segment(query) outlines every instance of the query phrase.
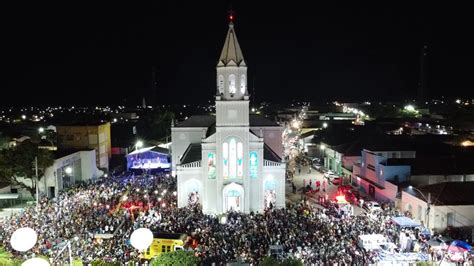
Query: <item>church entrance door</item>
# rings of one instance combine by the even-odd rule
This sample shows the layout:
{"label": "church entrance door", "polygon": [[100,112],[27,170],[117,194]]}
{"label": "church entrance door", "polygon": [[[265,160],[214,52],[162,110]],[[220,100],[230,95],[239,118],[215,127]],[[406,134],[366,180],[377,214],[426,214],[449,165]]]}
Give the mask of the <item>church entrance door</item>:
{"label": "church entrance door", "polygon": [[244,189],[242,185],[235,183],[231,183],[223,187],[223,212],[234,211],[240,212],[245,211],[244,198]]}
{"label": "church entrance door", "polygon": [[241,211],[241,199],[240,194],[238,191],[234,190],[230,190],[227,195],[226,200],[227,204],[227,210],[225,211]]}

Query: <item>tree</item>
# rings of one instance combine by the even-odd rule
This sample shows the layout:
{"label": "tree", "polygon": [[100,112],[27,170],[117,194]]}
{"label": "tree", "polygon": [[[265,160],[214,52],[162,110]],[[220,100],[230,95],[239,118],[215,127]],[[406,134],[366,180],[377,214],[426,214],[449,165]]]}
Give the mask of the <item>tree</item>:
{"label": "tree", "polygon": [[280,261],[276,258],[272,256],[271,256],[264,258],[260,264],[258,265],[263,266],[303,266],[303,262],[301,260],[294,258],[286,258],[281,261]]}
{"label": "tree", "polygon": [[198,257],[194,256],[193,252],[192,252],[180,250],[172,252],[164,253],[163,253],[159,256],[154,258],[150,263],[150,266],[157,266],[178,265],[190,265],[188,266],[195,265],[199,265],[200,261]]}
{"label": "tree", "polygon": [[97,259],[93,261],[92,261],[91,265],[94,266],[118,266],[123,265],[119,262],[109,262],[98,259]]}
{"label": "tree", "polygon": [[138,133],[145,138],[149,140],[162,140],[170,135],[171,131],[170,127],[172,119],[174,118],[174,114],[172,112],[164,110],[154,110],[147,113],[143,114],[143,118],[139,120],[138,127]]}
{"label": "tree", "polygon": [[277,266],[279,265],[279,261],[274,257],[273,256],[270,256],[266,257],[261,261],[259,265],[262,266]]}
{"label": "tree", "polygon": [[13,258],[12,254],[4,249],[3,247],[0,247],[0,266],[18,266],[22,263],[18,260]]}
{"label": "tree", "polygon": [[303,262],[299,259],[293,258],[288,258],[284,259],[279,265],[282,266],[303,266]]}
{"label": "tree", "polygon": [[[26,141],[12,148],[0,150],[0,182],[12,185],[17,185],[28,190],[33,197],[36,190],[36,185],[34,181],[36,177],[35,166],[35,158],[37,158],[38,168],[38,178],[41,179],[46,169],[54,164],[54,159],[50,151],[42,149],[38,149],[37,145],[28,141]],[[22,177],[27,179],[31,179],[31,187],[18,179]]]}
{"label": "tree", "polygon": [[3,149],[8,148],[8,141],[9,143],[10,138],[2,134],[4,133],[0,132],[0,150]]}

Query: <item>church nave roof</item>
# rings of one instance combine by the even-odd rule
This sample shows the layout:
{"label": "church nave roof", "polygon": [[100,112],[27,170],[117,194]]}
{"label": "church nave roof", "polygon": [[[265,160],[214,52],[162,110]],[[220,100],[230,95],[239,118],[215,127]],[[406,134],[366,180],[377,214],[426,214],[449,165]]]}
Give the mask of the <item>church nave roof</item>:
{"label": "church nave roof", "polygon": [[201,161],[202,155],[202,148],[201,143],[191,143],[187,148],[183,155],[183,156],[180,161],[181,164],[185,164],[198,161]]}

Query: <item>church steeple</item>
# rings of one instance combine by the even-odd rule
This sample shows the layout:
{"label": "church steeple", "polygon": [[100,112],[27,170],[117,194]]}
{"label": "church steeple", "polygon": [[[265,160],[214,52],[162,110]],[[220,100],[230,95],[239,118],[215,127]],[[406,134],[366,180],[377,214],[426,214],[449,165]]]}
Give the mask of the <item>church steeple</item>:
{"label": "church steeple", "polygon": [[[217,66],[245,66],[245,63],[241,49],[237,39],[234,27],[233,21],[230,20],[229,27],[223,48]],[[230,16],[233,17],[233,15]]]}
{"label": "church steeple", "polygon": [[233,19],[234,17],[232,13],[229,17],[230,21],[228,30],[222,51],[219,58],[216,68],[217,72],[217,91],[216,89],[217,100],[225,100],[229,101],[242,100],[248,100],[247,81],[247,69],[240,46],[237,39],[234,27]]}

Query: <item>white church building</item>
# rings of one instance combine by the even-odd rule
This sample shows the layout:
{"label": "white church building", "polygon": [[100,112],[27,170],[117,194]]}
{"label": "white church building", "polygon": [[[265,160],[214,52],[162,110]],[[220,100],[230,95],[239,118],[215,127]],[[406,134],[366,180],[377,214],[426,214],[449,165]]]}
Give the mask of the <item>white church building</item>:
{"label": "white church building", "polygon": [[247,67],[235,33],[234,24],[230,22],[223,49],[216,67],[217,72],[216,115],[201,115],[193,116],[184,121],[172,126],[172,173],[177,176],[178,198],[178,207],[184,207],[190,204],[200,203],[204,213],[213,214],[218,214],[232,210],[248,213],[252,211],[261,212],[266,208],[272,206],[277,208],[285,207],[285,173],[286,167],[281,158],[283,152],[282,137],[282,127],[260,115],[249,114],[249,96],[247,86]]}

